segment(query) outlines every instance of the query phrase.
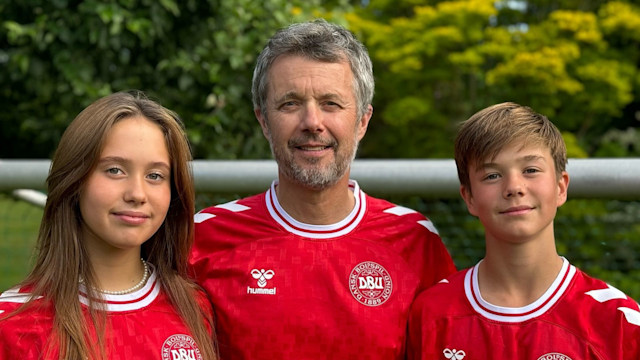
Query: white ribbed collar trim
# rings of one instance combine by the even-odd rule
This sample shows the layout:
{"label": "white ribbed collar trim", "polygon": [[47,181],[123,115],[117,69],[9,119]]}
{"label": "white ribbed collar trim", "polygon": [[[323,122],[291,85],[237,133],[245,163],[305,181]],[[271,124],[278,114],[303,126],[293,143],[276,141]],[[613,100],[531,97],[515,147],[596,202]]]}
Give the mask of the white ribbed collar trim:
{"label": "white ribbed collar trim", "polygon": [[347,234],[357,227],[364,216],[366,209],[366,197],[364,192],[360,190],[358,183],[353,180],[349,180],[349,187],[354,195],[355,205],[353,209],[347,217],[337,223],[326,225],[315,225],[303,223],[296,220],[292,217],[280,206],[275,189],[279,181],[273,181],[269,190],[267,190],[265,198],[267,208],[272,218],[286,230],[291,233],[308,238],[319,239],[326,239],[338,237]]}
{"label": "white ribbed collar trim", "polygon": [[560,298],[564,293],[571,282],[576,272],[576,268],[569,263],[567,259],[563,257],[563,265],[556,278],[544,294],[538,299],[527,306],[515,308],[498,306],[489,303],[483,299],[480,293],[478,282],[478,269],[480,262],[473,267],[467,270],[464,281],[464,288],[466,297],[475,311],[484,317],[492,320],[510,323],[522,322],[540,316],[550,309]]}
{"label": "white ribbed collar trim", "polygon": [[[103,301],[106,306],[106,310],[110,312],[119,312],[137,310],[145,307],[152,303],[157,297],[160,292],[160,285],[157,278],[155,269],[152,264],[149,264],[151,274],[147,282],[143,288],[131,293],[120,295],[103,294]],[[86,288],[84,284],[80,284],[80,292],[79,299],[82,304],[88,306],[89,302],[86,296]]]}

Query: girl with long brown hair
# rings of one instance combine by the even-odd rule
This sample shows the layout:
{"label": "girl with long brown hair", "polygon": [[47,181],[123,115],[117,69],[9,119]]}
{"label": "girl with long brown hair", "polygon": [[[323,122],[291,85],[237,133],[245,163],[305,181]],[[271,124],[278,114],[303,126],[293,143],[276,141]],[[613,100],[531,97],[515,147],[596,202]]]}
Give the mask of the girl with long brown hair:
{"label": "girl with long brown hair", "polygon": [[193,239],[194,187],[190,168],[191,152],[182,124],[176,114],[139,93],[116,93],[95,101],[79,114],[66,130],[55,153],[47,181],[48,194],[37,242],[37,252],[34,269],[22,283],[0,295],[0,359],[206,359],[217,359],[211,307],[205,294],[187,278],[187,260]]}

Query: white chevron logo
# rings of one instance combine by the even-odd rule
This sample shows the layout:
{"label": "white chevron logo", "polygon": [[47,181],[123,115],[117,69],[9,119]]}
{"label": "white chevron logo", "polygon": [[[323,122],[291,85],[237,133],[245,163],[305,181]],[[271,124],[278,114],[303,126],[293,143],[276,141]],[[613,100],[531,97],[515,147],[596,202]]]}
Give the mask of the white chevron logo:
{"label": "white chevron logo", "polygon": [[[606,289],[594,290],[586,292],[586,295],[589,295],[597,301],[601,303],[612,300],[619,299],[625,299],[628,297],[623,292],[616,288],[608,284],[608,288]],[[640,312],[636,310],[626,307],[618,307],[617,309],[623,313],[627,321],[631,324],[638,326],[640,326]]]}
{"label": "white chevron logo", "polygon": [[619,307],[618,310],[620,310],[624,314],[627,321],[632,324],[638,326],[640,326],[640,312],[637,311],[626,307]]}
{"label": "white chevron logo", "polygon": [[618,299],[625,299],[628,297],[624,293],[611,285],[607,284],[608,288],[607,289],[593,290],[585,293],[590,296],[596,300],[601,303],[611,300]]}
{"label": "white chevron logo", "polygon": [[244,211],[250,209],[249,207],[239,204],[237,204],[237,200],[235,200],[230,202],[216,206],[217,208],[221,208],[234,212],[239,212]]}

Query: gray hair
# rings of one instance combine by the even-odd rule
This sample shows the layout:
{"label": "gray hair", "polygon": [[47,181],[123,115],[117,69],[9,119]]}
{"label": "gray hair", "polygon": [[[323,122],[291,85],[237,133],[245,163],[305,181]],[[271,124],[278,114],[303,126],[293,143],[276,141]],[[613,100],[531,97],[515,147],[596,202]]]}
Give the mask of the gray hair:
{"label": "gray hair", "polygon": [[358,106],[358,119],[366,112],[374,96],[374,82],[372,64],[365,46],[348,30],[341,26],[329,23],[323,19],[318,19],[313,21],[293,24],[286,28],[278,30],[270,40],[258,57],[253,75],[252,88],[252,98],[254,109],[265,109],[266,105],[268,81],[268,73],[275,60],[282,55],[297,55],[314,60],[334,63],[347,60],[350,65],[354,78],[353,88]]}

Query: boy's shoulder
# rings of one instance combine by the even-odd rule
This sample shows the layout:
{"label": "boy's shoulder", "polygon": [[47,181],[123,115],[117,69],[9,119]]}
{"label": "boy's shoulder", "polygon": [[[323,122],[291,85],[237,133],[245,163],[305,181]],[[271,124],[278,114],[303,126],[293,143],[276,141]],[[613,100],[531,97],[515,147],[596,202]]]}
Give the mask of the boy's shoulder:
{"label": "boy's shoulder", "polygon": [[564,302],[564,306],[590,321],[595,321],[604,320],[608,318],[619,318],[623,320],[623,324],[628,323],[640,327],[640,307],[638,303],[624,292],[602,280],[591,276],[577,268],[575,279],[571,291],[569,291]]}

